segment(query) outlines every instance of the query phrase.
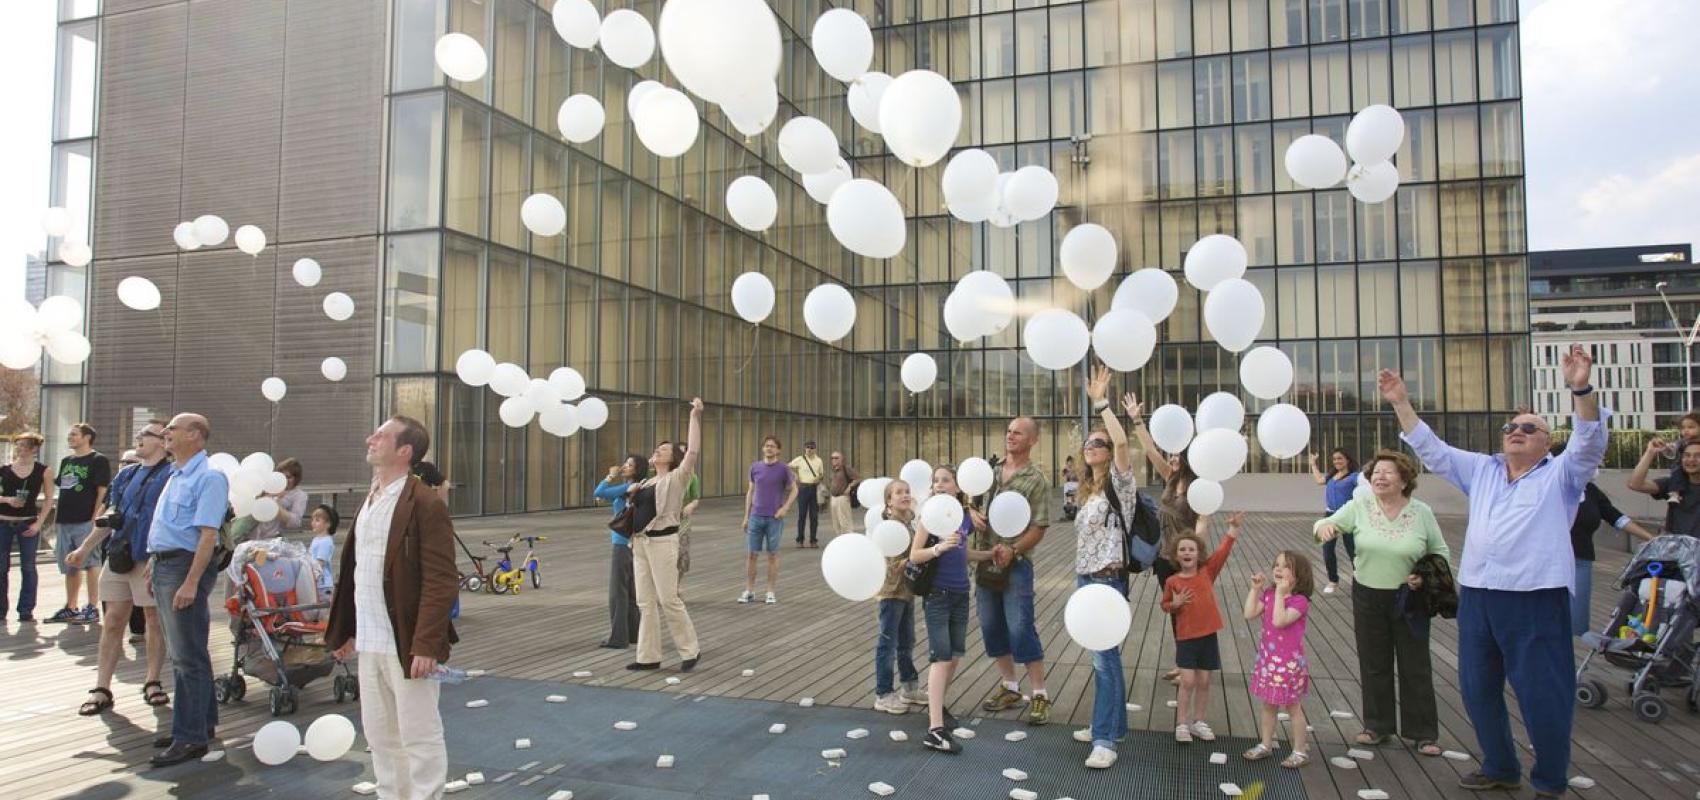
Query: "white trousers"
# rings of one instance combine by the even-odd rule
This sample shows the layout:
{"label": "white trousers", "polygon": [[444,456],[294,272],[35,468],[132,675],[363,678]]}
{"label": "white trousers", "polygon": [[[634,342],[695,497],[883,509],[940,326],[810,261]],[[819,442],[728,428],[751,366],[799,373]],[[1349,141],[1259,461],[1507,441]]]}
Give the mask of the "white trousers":
{"label": "white trousers", "polygon": [[385,800],[435,800],[443,796],[447,775],[447,762],[443,728],[439,712],[440,682],[427,679],[408,679],[395,655],[386,653],[362,654],[358,660],[361,714],[364,731],[371,753],[379,797]]}

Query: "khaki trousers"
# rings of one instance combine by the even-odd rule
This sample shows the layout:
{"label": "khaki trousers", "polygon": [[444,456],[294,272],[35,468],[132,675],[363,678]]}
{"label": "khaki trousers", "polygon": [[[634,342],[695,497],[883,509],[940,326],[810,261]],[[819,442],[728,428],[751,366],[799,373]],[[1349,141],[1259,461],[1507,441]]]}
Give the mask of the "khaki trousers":
{"label": "khaki trousers", "polygon": [[837,533],[841,535],[847,533],[853,532],[854,520],[850,497],[846,495],[831,497],[829,505],[830,515]]}
{"label": "khaki trousers", "polygon": [[640,613],[636,656],[639,663],[658,663],[663,659],[659,626],[664,619],[681,659],[693,659],[699,654],[697,635],[683,600],[679,595],[678,552],[677,534],[653,538],[640,534],[632,538],[636,592]]}
{"label": "khaki trousers", "polygon": [[385,800],[435,800],[443,796],[447,777],[447,761],[442,722],[439,713],[440,682],[428,679],[407,679],[394,653],[361,654],[357,662],[361,694],[360,704],[363,729],[370,748],[379,796]]}

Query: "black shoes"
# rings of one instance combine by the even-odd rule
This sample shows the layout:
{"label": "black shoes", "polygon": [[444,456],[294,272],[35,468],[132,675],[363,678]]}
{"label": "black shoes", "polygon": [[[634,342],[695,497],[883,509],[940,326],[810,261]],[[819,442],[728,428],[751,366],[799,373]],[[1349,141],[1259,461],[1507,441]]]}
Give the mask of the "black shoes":
{"label": "black shoes", "polygon": [[961,750],[947,730],[943,727],[930,729],[921,744],[928,749],[947,754],[959,754]]}
{"label": "black shoes", "polygon": [[627,671],[648,671],[660,669],[660,662],[651,663],[635,662],[626,666]]}
{"label": "black shoes", "polygon": [[[152,745],[155,749],[164,749],[168,748],[172,745],[174,740],[172,735],[168,729],[167,733],[157,737],[153,740]],[[215,730],[209,729],[207,735],[209,741],[215,737]]]}
{"label": "black shoes", "polygon": [[150,759],[151,766],[162,767],[174,765],[201,758],[207,754],[208,748],[206,744],[192,745],[173,743],[163,751]]}
{"label": "black shoes", "polygon": [[599,645],[600,648],[609,649],[626,649],[631,645],[615,643],[604,639]]}
{"label": "black shoes", "polygon": [[701,657],[700,652],[699,655],[690,659],[686,659],[681,662],[680,669],[681,672],[688,673],[693,671],[697,665]]}
{"label": "black shoes", "polygon": [[1463,789],[1474,791],[1500,790],[1511,791],[1519,789],[1521,785],[1519,781],[1505,781],[1488,776],[1481,772],[1477,771],[1468,774],[1460,778],[1458,784]]}

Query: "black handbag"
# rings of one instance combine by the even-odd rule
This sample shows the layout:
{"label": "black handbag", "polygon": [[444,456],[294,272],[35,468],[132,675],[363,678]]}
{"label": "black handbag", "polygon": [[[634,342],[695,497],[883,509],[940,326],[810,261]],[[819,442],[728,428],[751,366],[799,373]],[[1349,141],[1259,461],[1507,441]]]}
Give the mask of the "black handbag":
{"label": "black handbag", "polygon": [[626,506],[612,518],[609,524],[611,530],[629,539],[635,532],[635,503],[629,502]]}
{"label": "black handbag", "polygon": [[[117,574],[128,574],[134,570],[136,563],[130,541],[130,525],[135,522],[133,511],[139,510],[140,506],[134,506],[128,512],[121,509],[117,510],[119,525],[109,536],[104,546],[106,568]],[[140,487],[136,490],[143,501],[145,501],[148,485],[163,467],[168,474],[170,465],[163,461],[149,468],[142,480]],[[133,474],[124,487],[128,490],[136,482]],[[133,469],[142,469],[138,466]]]}
{"label": "black handbag", "polygon": [[[923,597],[930,594],[937,574],[940,558],[936,557],[924,563],[917,563],[912,560],[905,561],[903,573],[903,580],[914,595]],[[929,533],[924,547],[931,547],[940,541],[939,537]]]}

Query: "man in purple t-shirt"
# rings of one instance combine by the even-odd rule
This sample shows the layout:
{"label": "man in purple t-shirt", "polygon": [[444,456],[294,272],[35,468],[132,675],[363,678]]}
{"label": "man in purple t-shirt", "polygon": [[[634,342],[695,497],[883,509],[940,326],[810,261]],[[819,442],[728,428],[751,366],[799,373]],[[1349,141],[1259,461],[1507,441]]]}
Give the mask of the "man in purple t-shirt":
{"label": "man in purple t-shirt", "polygon": [[767,604],[777,604],[776,589],[780,543],[783,533],[783,519],[797,498],[798,489],[795,477],[787,465],[778,461],[782,446],[776,436],[768,435],[763,439],[761,459],[750,466],[744,521],[748,548],[745,589],[738,599],[739,604],[753,602],[758,554],[765,550],[767,554]]}

